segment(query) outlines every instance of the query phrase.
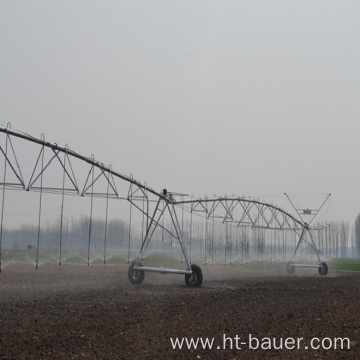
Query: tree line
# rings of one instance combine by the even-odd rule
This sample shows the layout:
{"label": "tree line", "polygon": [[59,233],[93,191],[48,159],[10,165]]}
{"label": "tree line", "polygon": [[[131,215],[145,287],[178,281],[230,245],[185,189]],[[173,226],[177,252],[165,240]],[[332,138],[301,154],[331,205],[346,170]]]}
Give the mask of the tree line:
{"label": "tree line", "polygon": [[[40,227],[33,225],[23,225],[13,229],[3,229],[3,235],[2,248],[7,249],[14,249],[25,250],[39,247],[44,250],[56,250],[60,247],[65,250],[85,251],[89,246],[92,251],[103,251],[104,247],[109,251],[120,253],[126,252],[130,249],[135,253],[139,248],[144,232],[143,226],[136,224],[131,225],[120,219],[113,219],[106,222],[102,219],[90,219],[88,217],[80,218],[64,218],[62,225],[59,221],[48,222]],[[234,228],[221,223],[206,226],[202,223],[194,224],[185,223],[183,229],[183,238],[186,246],[191,248],[193,254],[203,255],[208,259],[214,255],[224,257],[228,255],[242,256],[246,255],[254,259],[285,259],[291,256],[299,237],[294,232],[290,231],[238,228]],[[327,257],[340,258],[358,257],[360,253],[360,213],[352,227],[348,222],[334,221],[318,231],[312,231],[313,240],[320,254]],[[149,247],[150,251],[169,251],[165,244],[169,243],[171,247],[174,243],[164,231],[158,229],[154,234],[155,239]],[[311,253],[310,248],[304,251]]]}

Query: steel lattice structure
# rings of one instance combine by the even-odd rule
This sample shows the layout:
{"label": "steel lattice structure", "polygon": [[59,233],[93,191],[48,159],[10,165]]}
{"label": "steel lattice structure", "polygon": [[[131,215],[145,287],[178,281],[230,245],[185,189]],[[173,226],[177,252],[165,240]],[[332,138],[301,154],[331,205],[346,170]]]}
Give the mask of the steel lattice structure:
{"label": "steel lattice structure", "polygon": [[[132,283],[142,283],[145,271],[185,274],[186,284],[192,286],[200,286],[202,281],[201,269],[191,263],[183,243],[183,236],[177,213],[181,209],[205,218],[228,224],[234,227],[246,227],[264,229],[291,230],[298,234],[299,238],[293,257],[294,258],[301,242],[306,241],[315,251],[319,261],[318,268],[320,274],[325,275],[327,271],[327,265],[321,261],[311,234],[312,228],[300,216],[296,217],[277,206],[256,200],[241,197],[195,198],[169,192],[165,189],[157,192],[145,183],[141,183],[131,176],[127,176],[96,160],[94,156],[86,157],[70,149],[67,145],[63,147],[45,140],[45,135],[37,138],[19,131],[12,130],[10,124],[6,126],[0,125],[0,132],[2,136],[0,144],[0,153],[4,156],[1,164],[3,177],[0,182],[3,191],[0,230],[0,270],[1,268],[1,251],[5,197],[8,189],[40,192],[40,212],[41,210],[41,195],[46,192],[62,194],[62,199],[69,194],[73,195],[112,198],[128,201],[146,217],[146,229],[137,259],[129,267],[129,278]],[[186,270],[143,267],[140,261],[157,228],[163,229],[179,242],[186,264]],[[17,149],[14,143],[15,139],[22,142],[35,144],[37,148],[37,156],[34,164],[27,164],[26,171],[20,164],[17,154]],[[43,177],[52,168],[55,163],[62,173],[62,178],[57,186],[47,184]],[[87,175],[82,181],[77,173],[77,169],[73,164],[75,159],[85,165]],[[292,273],[296,266],[304,266],[290,261],[287,266],[288,273]],[[96,184],[101,181],[106,184],[105,191],[96,191]],[[165,213],[171,218],[171,227],[161,221]],[[311,236],[309,242],[305,238],[306,232]]]}

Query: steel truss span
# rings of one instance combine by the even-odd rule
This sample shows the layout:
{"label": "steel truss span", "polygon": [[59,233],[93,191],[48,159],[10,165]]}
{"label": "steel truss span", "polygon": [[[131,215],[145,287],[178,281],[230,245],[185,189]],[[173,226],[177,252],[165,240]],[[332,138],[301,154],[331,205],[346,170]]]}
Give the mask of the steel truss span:
{"label": "steel truss span", "polygon": [[[291,231],[299,237],[294,253],[286,268],[289,274],[294,273],[295,267],[304,265],[295,263],[294,259],[301,243],[305,241],[316,254],[319,263],[312,266],[317,267],[320,275],[327,275],[327,264],[321,261],[312,234],[317,229],[304,222],[301,216],[297,217],[272,204],[242,197],[196,198],[170,192],[165,189],[157,191],[129,176],[113,170],[111,165],[107,166],[96,160],[94,156],[86,157],[70,149],[67,145],[63,147],[45,140],[44,134],[39,138],[11,129],[10,123],[6,126],[0,125],[0,157],[1,171],[0,185],[2,192],[0,235],[0,272],[1,267],[5,204],[12,190],[34,191],[39,192],[39,224],[36,269],[38,265],[38,258],[42,196],[43,193],[55,193],[60,195],[62,200],[60,231],[60,245],[61,241],[64,201],[65,195],[77,195],[91,198],[90,219],[92,214],[93,198],[106,198],[106,220],[108,209],[108,199],[126,200],[130,205],[130,222],[133,208],[137,209],[146,221],[143,226],[144,231],[138,255],[129,268],[129,281],[134,284],[141,284],[147,271],[166,273],[184,274],[186,286],[201,286],[203,276],[200,266],[191,263],[191,256],[188,255],[189,245],[184,242],[183,226],[179,220],[179,214],[185,212],[189,214],[192,223],[195,216],[206,221],[218,222],[235,229],[245,228],[271,230]],[[186,270],[169,268],[143,266],[141,262],[154,234],[159,229],[168,234],[179,244],[186,266]],[[33,164],[26,158],[26,166],[22,165],[23,162],[18,150],[26,148],[32,144],[35,154]],[[58,172],[56,181],[48,182],[48,174],[53,172],[55,166]],[[88,251],[90,254],[90,234]],[[169,221],[163,222],[166,215]]]}

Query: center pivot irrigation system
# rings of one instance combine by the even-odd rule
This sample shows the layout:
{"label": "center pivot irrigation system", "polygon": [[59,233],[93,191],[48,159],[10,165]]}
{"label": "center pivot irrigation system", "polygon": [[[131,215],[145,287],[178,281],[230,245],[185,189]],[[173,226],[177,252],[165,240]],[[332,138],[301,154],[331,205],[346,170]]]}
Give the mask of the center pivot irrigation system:
{"label": "center pivot irrigation system", "polygon": [[[3,177],[0,181],[2,196],[0,227],[0,272],[3,235],[5,200],[7,196],[7,190],[14,190],[36,191],[40,193],[39,224],[41,215],[42,193],[59,193],[62,197],[61,211],[63,211],[65,194],[96,197],[114,198],[128,201],[131,205],[138,209],[146,220],[145,230],[138,255],[130,264],[128,272],[129,281],[133,284],[142,284],[146,272],[168,273],[185,275],[185,282],[187,286],[197,287],[201,286],[203,278],[202,270],[198,265],[192,264],[183,239],[183,230],[178,217],[179,210],[189,212],[192,220],[192,215],[197,215],[207,220],[211,219],[236,228],[242,227],[277,230],[291,230],[299,237],[291,260],[286,265],[287,273],[293,274],[296,267],[317,267],[320,275],[327,275],[328,267],[326,263],[322,262],[311,232],[320,228],[312,227],[311,224],[330,195],[326,199],[318,210],[296,209],[288,196],[288,198],[297,213],[297,217],[274,205],[248,198],[231,196],[208,198],[196,198],[174,193],[164,189],[159,192],[136,180],[131,176],[127,176],[113,170],[112,167],[95,160],[94,156],[86,157],[74,151],[70,150],[68,146],[62,147],[54,143],[46,142],[44,134],[39,139],[19,131],[12,130],[10,123],[6,126],[0,125],[0,133],[4,135],[0,140],[0,158]],[[186,269],[143,266],[142,260],[155,232],[159,228],[169,234],[180,246]],[[35,163],[31,166],[27,160],[27,168],[21,167],[17,154],[17,150],[14,141],[21,142],[21,149],[31,143],[36,145],[37,153]],[[308,264],[294,263],[294,259],[302,242],[307,243],[316,253],[318,263],[314,265]],[[62,169],[62,177],[61,186],[47,186],[44,181],[44,175],[54,162]],[[76,173],[77,168],[72,165],[76,158],[88,169],[86,180],[79,185],[79,177]],[[94,189],[96,184],[101,178],[107,185],[106,192],[97,193]],[[61,213],[60,234],[60,251],[63,222],[63,213]],[[311,222],[305,222],[301,214],[312,216]],[[163,221],[165,214],[169,217],[170,221],[166,223]],[[26,169],[29,174],[26,181],[23,175]],[[118,188],[122,188],[123,194]],[[38,242],[40,236],[39,229]]]}

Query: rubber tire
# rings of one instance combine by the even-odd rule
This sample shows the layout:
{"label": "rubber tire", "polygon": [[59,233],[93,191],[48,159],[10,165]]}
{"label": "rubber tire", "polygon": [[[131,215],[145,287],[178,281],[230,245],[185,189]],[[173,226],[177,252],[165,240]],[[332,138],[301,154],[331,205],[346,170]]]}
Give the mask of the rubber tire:
{"label": "rubber tire", "polygon": [[[134,260],[130,265],[128,271],[128,277],[131,284],[136,285],[140,285],[144,280],[145,276],[145,272],[140,270],[134,270],[134,266],[136,265],[136,260]],[[142,266],[143,265],[139,262],[138,266]]]}
{"label": "rubber tire", "polygon": [[319,266],[318,271],[321,276],[326,276],[328,272],[328,267],[326,263],[324,262],[323,262],[319,265],[322,265],[322,267],[320,267]]}
{"label": "rubber tire", "polygon": [[191,266],[192,274],[186,274],[185,277],[185,282],[186,286],[191,287],[199,287],[202,285],[203,277],[202,271],[200,267],[198,265],[192,264]]}
{"label": "rubber tire", "polygon": [[295,267],[293,266],[293,262],[289,261],[286,266],[287,275],[288,274],[290,275],[295,273]]}

